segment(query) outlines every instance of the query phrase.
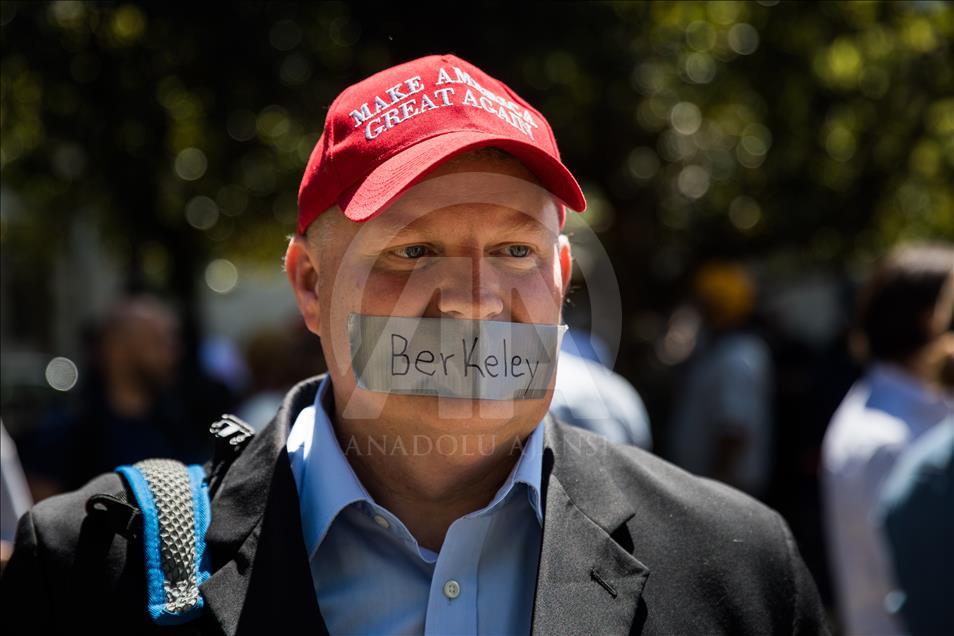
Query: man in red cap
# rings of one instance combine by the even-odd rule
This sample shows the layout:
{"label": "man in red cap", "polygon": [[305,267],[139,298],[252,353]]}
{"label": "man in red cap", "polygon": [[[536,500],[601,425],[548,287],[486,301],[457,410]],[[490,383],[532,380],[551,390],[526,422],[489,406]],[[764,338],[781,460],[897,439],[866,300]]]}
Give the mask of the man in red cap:
{"label": "man in red cap", "polygon": [[[390,68],[344,90],[330,106],[323,133],[310,157],[299,193],[299,225],[285,255],[285,268],[307,327],[320,337],[329,372],[294,386],[274,420],[222,469],[216,461],[206,466],[215,484],[204,547],[211,556],[210,577],[196,577],[205,613],[187,625],[205,633],[255,633],[302,628],[319,633],[742,633],[817,633],[827,631],[818,595],[785,523],[777,514],[735,490],[685,473],[651,455],[558,422],[549,414],[572,259],[564,227],[566,208],[585,209],[581,189],[561,160],[547,120],[505,85],[456,55],[429,56]],[[142,545],[120,536],[107,546],[106,568],[89,553],[82,508],[91,495],[119,487],[116,476],[101,476],[79,491],[40,505],[23,517],[6,594],[27,605],[55,601],[49,621],[85,619],[90,595],[123,609],[117,625],[128,630],[144,627]],[[63,585],[83,577],[92,583],[70,597]]]}

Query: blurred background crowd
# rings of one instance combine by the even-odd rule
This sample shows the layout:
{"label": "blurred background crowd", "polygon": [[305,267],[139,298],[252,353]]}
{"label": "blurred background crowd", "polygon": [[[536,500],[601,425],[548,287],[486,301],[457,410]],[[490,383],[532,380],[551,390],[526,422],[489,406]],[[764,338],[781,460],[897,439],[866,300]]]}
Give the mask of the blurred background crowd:
{"label": "blurred background crowd", "polygon": [[[783,513],[842,633],[876,634],[954,628],[935,612],[951,589],[935,583],[951,568],[954,342],[954,4],[937,2],[764,2],[494,3],[395,9],[392,5],[323,3],[145,4],[102,2],[0,2],[0,414],[3,424],[3,541],[12,541],[17,516],[29,503],[79,486],[97,473],[153,455],[201,463],[211,452],[208,424],[231,411],[258,428],[267,424],[289,386],[324,369],[318,340],[304,328],[281,268],[286,238],[294,231],[298,183],[331,101],[343,87],[394,63],[431,53],[452,52],[486,69],[541,109],[553,127],[565,162],[583,184],[590,208],[567,222],[577,266],[566,313],[575,357],[561,358],[555,411],[572,421],[747,491]],[[601,280],[619,284],[619,321],[606,321],[591,308]]]}

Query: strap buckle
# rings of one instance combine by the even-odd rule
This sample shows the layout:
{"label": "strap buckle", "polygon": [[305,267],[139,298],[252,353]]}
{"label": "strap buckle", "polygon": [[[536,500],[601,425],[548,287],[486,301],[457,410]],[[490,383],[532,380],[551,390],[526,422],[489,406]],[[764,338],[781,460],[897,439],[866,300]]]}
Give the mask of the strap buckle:
{"label": "strap buckle", "polygon": [[136,539],[140,536],[142,528],[142,513],[138,508],[119,498],[109,494],[95,494],[88,499],[85,506],[87,513],[104,519],[105,523],[114,533],[119,534],[128,540]]}
{"label": "strap buckle", "polygon": [[236,454],[240,452],[248,442],[255,435],[255,430],[248,424],[233,414],[223,414],[220,419],[213,423],[209,429],[214,439],[217,452],[228,450]]}

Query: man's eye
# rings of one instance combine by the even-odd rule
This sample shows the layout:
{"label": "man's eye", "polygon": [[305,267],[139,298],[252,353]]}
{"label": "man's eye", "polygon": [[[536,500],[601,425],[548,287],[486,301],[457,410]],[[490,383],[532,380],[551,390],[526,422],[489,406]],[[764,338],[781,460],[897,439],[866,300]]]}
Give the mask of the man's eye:
{"label": "man's eye", "polygon": [[521,245],[511,245],[506,248],[506,251],[508,256],[520,258],[528,256],[530,253],[530,247],[526,245]]}
{"label": "man's eye", "polygon": [[427,255],[429,248],[424,245],[413,245],[399,248],[395,251],[398,256],[408,259],[417,259]]}

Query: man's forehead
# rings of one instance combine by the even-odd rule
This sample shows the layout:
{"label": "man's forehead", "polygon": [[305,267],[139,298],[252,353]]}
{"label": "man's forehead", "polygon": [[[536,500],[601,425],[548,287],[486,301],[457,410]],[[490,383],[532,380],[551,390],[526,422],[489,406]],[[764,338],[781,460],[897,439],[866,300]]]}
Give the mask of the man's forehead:
{"label": "man's forehead", "polygon": [[528,180],[524,176],[480,169],[470,165],[467,170],[449,170],[436,173],[410,188],[393,201],[381,218],[402,216],[412,218],[425,215],[429,212],[457,206],[476,205],[490,205],[511,209],[529,217],[542,219],[548,208],[556,209],[557,205],[552,195],[538,184]]}
{"label": "man's forehead", "polygon": [[364,224],[368,233],[375,237],[399,238],[405,235],[422,233],[433,234],[464,232],[470,234],[480,234],[491,236],[502,234],[554,239],[559,233],[555,206],[543,204],[535,208],[510,206],[492,202],[466,202],[433,207],[426,205],[419,206],[412,204],[396,205],[378,217]]}

